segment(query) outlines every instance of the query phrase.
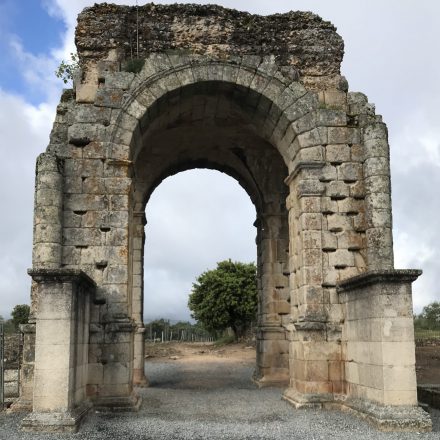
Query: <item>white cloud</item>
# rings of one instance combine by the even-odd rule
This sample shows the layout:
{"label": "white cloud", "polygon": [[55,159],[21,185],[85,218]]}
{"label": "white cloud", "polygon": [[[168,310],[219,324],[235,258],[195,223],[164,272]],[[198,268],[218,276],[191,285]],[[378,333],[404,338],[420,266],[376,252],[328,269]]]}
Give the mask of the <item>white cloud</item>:
{"label": "white cloud", "polygon": [[46,104],[35,106],[28,104],[23,98],[9,94],[0,89],[0,129],[3,139],[0,148],[1,160],[1,173],[0,198],[2,202],[2,227],[0,233],[0,240],[2,251],[0,255],[0,314],[4,316],[8,315],[15,304],[29,302],[29,292],[30,280],[25,271],[31,266],[32,238],[32,224],[34,181],[34,166],[37,155],[44,150],[48,142],[48,133],[55,115],[54,108]]}

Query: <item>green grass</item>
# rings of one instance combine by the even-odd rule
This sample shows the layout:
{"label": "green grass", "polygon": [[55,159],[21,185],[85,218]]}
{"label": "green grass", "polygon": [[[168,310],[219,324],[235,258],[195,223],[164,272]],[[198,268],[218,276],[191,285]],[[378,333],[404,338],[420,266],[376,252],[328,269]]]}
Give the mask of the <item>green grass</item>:
{"label": "green grass", "polygon": [[234,343],[236,341],[234,336],[223,336],[214,342],[214,345],[217,347]]}
{"label": "green grass", "polygon": [[431,330],[427,329],[419,329],[415,328],[415,339],[440,339],[440,329]]}

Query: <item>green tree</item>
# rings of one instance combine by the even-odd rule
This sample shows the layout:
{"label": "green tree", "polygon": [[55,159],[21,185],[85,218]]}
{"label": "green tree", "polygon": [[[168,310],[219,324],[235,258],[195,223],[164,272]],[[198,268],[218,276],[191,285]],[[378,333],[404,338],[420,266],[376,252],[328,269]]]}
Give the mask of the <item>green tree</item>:
{"label": "green tree", "polygon": [[431,329],[436,329],[440,328],[440,302],[432,302],[423,308],[422,312],[416,319],[416,326],[418,322],[421,327]]}
{"label": "green tree", "polygon": [[188,306],[192,313],[192,317],[202,324],[208,331],[222,331],[230,327],[234,332],[236,338],[240,338],[256,317],[257,307],[256,268],[254,263],[247,264],[228,260],[217,263],[217,269],[209,270],[201,274],[193,285],[192,292],[189,297]]}
{"label": "green tree", "polygon": [[12,311],[11,313],[12,319],[13,324],[16,329],[18,329],[20,324],[25,324],[29,321],[28,320],[30,312],[30,308],[29,305],[23,304],[19,305],[16,305]]}
{"label": "green tree", "polygon": [[59,78],[66,84],[73,82],[74,77],[76,72],[80,69],[80,65],[78,55],[75,53],[70,53],[70,61],[64,61],[63,59],[55,72],[56,77]]}

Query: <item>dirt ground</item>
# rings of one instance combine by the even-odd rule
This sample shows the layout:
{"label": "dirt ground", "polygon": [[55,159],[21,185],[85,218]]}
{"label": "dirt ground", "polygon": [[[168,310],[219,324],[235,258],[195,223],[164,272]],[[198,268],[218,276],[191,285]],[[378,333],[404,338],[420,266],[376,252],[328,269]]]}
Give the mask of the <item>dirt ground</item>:
{"label": "dirt ground", "polygon": [[168,343],[146,343],[145,348],[145,359],[152,362],[157,361],[163,362],[165,357],[171,360],[180,360],[184,362],[200,361],[202,357],[204,362],[217,361],[219,358],[233,362],[241,362],[250,363],[255,362],[255,347],[242,343],[237,343],[218,346],[212,343],[197,342],[191,343],[170,342]]}
{"label": "dirt ground", "polygon": [[440,345],[434,346],[416,347],[416,367],[417,381],[419,385],[424,384],[440,384]]}
{"label": "dirt ground", "polygon": [[[211,343],[148,343],[146,346],[146,358],[147,364],[151,363],[169,361],[169,362],[178,361],[189,368],[190,364],[215,363],[221,360],[224,362],[237,363],[242,365],[251,366],[255,363],[255,347],[240,343],[226,345],[218,347]],[[416,347],[416,371],[418,384],[440,384],[440,346],[428,346],[424,347]]]}
{"label": "dirt ground", "polygon": [[255,363],[255,347],[244,344],[230,344],[218,347],[211,343],[157,343],[146,345],[145,372],[151,386],[157,388],[168,388],[186,390],[218,390],[232,388],[241,389],[254,388],[251,378]]}

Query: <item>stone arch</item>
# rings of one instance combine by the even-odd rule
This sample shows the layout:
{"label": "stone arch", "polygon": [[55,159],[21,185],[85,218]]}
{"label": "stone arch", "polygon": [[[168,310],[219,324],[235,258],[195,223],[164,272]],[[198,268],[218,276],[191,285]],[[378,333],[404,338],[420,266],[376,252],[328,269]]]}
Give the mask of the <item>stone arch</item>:
{"label": "stone arch", "polygon": [[[140,107],[139,101],[143,101],[151,88],[158,89],[154,82],[148,82],[149,86],[136,89],[121,111],[125,113],[117,119],[121,123],[125,115],[138,111],[137,125],[130,127],[135,139],[130,141],[134,190],[132,194],[133,210],[139,213],[145,209],[145,201],[158,181],[173,170],[186,169],[200,165],[225,172],[238,180],[254,202],[257,210],[257,247],[260,287],[259,322],[265,333],[271,333],[273,342],[267,341],[267,335],[261,338],[258,350],[257,376],[261,384],[288,383],[288,347],[285,330],[282,326],[283,315],[287,315],[290,308],[287,272],[288,222],[285,201],[288,192],[283,180],[288,176],[288,170],[276,149],[260,135],[249,113],[254,116],[257,111],[239,100],[250,93],[244,86],[221,81],[195,81],[171,90],[162,86],[163,94],[150,103],[150,107]],[[183,116],[185,110],[197,107],[193,100],[200,98],[210,101],[204,107],[206,114]],[[132,290],[136,300],[132,303],[138,305],[132,317],[142,326],[139,307],[142,303],[142,291],[136,287]],[[171,128],[178,133],[169,142],[179,141],[185,149],[179,149],[161,138],[163,131],[171,132]],[[265,106],[270,108],[271,104],[264,103],[267,98],[254,92],[254,106],[261,100]],[[273,112],[278,115],[269,131],[273,132],[282,115],[276,105]],[[112,139],[113,146],[125,128],[117,127]],[[155,80],[168,82],[171,74],[167,71]],[[140,286],[142,282],[134,271],[132,286]],[[160,147],[154,153],[149,150],[149,144],[156,144]],[[169,114],[169,102],[180,109]],[[214,63],[217,69],[224,70],[226,63]],[[136,243],[144,243],[143,231],[137,238]],[[221,118],[220,126],[208,121]],[[137,268],[142,261],[138,259],[132,262]],[[141,346],[137,359],[143,359]],[[301,85],[301,96],[308,94]],[[184,132],[188,124],[192,124],[189,129],[192,133]],[[209,136],[215,137],[215,145],[210,141]],[[291,98],[290,89],[283,94]],[[202,64],[203,70],[207,71],[208,64]],[[140,227],[134,227],[132,231],[141,231]],[[207,130],[207,136],[203,137],[202,130]],[[221,104],[230,106],[220,110]],[[166,122],[160,120],[165,114]],[[271,165],[265,164],[264,160],[270,161]],[[237,75],[240,69],[234,66]],[[149,154],[159,159],[150,159]],[[266,85],[270,82],[270,78],[266,78]],[[280,94],[288,88],[282,87]],[[186,144],[181,140],[187,137]],[[197,122],[202,125],[194,127]],[[198,133],[194,138],[192,132]],[[271,359],[276,362],[272,366]]]}
{"label": "stone arch", "polygon": [[[142,257],[145,202],[158,181],[176,170],[197,166],[213,167],[233,175],[245,187],[258,208],[257,235],[261,298],[257,377],[262,382],[290,381],[283,397],[295,406],[345,406],[361,413],[381,428],[430,430],[430,419],[417,409],[411,300],[411,284],[421,271],[393,269],[389,151],[386,127],[364,95],[348,91],[348,84],[339,73],[344,44],[333,26],[311,13],[291,13],[267,17],[252,16],[256,24],[249,33],[249,15],[213,6],[199,7],[146,5],[138,10],[148,32],[140,32],[140,57],[146,61],[138,74],[123,69],[130,57],[126,40],[132,9],[106,4],[89,7],[80,15],[77,42],[83,71],[73,90],[63,93],[47,150],[37,159],[32,282],[32,313],[29,325],[24,327],[26,351],[20,404],[34,410],[23,423],[28,430],[52,427],[73,430],[92,403],[97,408],[133,409],[140,404],[132,385],[142,382]],[[194,24],[206,26],[209,39],[188,41],[187,36],[200,32]],[[106,40],[105,24],[115,21],[117,38]],[[177,135],[182,140],[175,149],[170,148]],[[169,40],[158,34],[157,29],[166,29]],[[172,23],[165,20],[170,14],[180,18]],[[195,105],[200,96],[210,105]],[[55,353],[58,363],[52,365],[49,354]]]}
{"label": "stone arch", "polygon": [[[145,64],[150,67],[141,71],[141,84],[125,95],[122,107],[110,136],[110,142],[130,146],[129,158],[136,156],[137,149],[135,136],[140,117],[147,118],[150,107],[171,95],[176,91],[191,85],[213,82],[232,85],[241,93],[241,97],[248,100],[244,105],[248,104],[250,110],[254,110],[254,122],[262,124],[262,136],[277,147],[286,164],[289,164],[297,153],[300,145],[291,145],[297,136],[315,128],[310,125],[311,113],[319,112],[317,95],[306,90],[302,84],[294,80],[298,74],[292,69],[289,77],[274,69],[274,60],[269,57],[263,60],[257,56],[244,57],[233,62],[207,60],[196,58],[190,63],[185,62],[187,58],[157,54],[152,54]],[[153,75],[150,63],[158,69]]]}

